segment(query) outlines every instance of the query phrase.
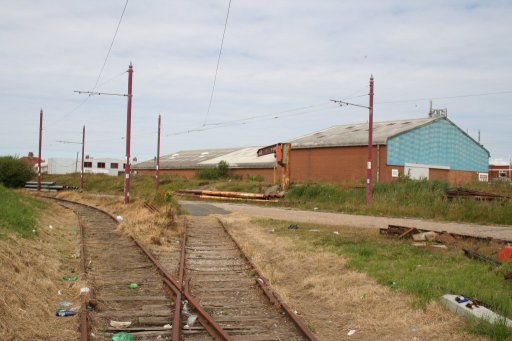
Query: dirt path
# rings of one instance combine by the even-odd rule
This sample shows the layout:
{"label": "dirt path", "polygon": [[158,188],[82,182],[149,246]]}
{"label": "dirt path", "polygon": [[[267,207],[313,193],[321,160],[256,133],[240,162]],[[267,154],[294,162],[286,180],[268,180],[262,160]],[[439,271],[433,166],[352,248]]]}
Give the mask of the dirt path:
{"label": "dirt path", "polygon": [[483,237],[490,237],[512,241],[512,226],[488,225],[480,225],[468,223],[443,222],[409,218],[395,218],[370,216],[300,210],[270,207],[266,207],[243,204],[221,203],[212,203],[185,201],[181,201],[182,207],[194,214],[200,215],[217,214],[228,215],[234,213],[240,213],[254,217],[262,217],[292,221],[297,222],[322,224],[333,225],[343,225],[356,227],[375,228],[386,228],[389,224],[414,227],[424,229],[462,234]]}

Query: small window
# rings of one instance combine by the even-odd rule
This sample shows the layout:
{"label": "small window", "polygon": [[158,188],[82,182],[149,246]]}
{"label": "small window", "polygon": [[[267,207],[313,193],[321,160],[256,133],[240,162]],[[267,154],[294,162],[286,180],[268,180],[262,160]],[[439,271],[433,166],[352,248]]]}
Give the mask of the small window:
{"label": "small window", "polygon": [[92,168],[92,162],[84,162],[84,167],[87,168]]}
{"label": "small window", "polygon": [[97,168],[105,168],[105,163],[103,162],[98,162],[97,164]]}
{"label": "small window", "polygon": [[502,178],[506,178],[507,176],[507,171],[505,170],[500,170],[499,173],[499,177]]}
{"label": "small window", "polygon": [[117,169],[119,168],[119,164],[117,163],[111,163],[110,166],[111,169]]}

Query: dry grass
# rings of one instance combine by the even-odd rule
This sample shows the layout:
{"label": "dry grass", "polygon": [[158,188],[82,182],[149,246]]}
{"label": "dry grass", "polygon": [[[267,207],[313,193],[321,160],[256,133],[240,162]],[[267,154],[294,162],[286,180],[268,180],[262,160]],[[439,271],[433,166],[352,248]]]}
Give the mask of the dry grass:
{"label": "dry grass", "polygon": [[[321,340],[477,340],[482,339],[465,333],[456,327],[465,324],[462,319],[448,312],[437,303],[430,303],[424,311],[411,308],[411,297],[389,289],[378,284],[366,274],[347,270],[345,259],[331,253],[297,249],[293,237],[277,236],[267,229],[250,223],[249,219],[241,216],[233,215],[229,217],[223,216],[231,232],[242,244],[245,254],[253,258],[255,263],[270,280],[274,288],[302,318]],[[357,330],[353,336],[346,336],[350,330]]]}
{"label": "dry grass", "polygon": [[72,212],[60,207],[53,207],[45,211],[38,223],[34,239],[22,239],[14,235],[10,235],[0,241],[0,281],[2,288],[0,292],[0,340],[79,340],[78,325],[78,317],[55,317],[60,301],[69,301],[74,303],[72,309],[78,310],[80,306],[80,281],[68,289],[68,283],[62,280],[62,276],[73,275],[79,275],[79,260],[78,256],[79,246],[78,221]]}
{"label": "dry grass", "polygon": [[144,202],[140,200],[133,200],[129,205],[125,205],[122,196],[104,195],[82,193],[76,192],[63,192],[58,194],[58,198],[84,203],[104,210],[114,216],[120,215],[124,218],[120,223],[118,229],[123,233],[134,237],[152,249],[158,248],[161,251],[172,251],[176,248],[175,238],[182,237],[184,230],[184,223],[176,218],[176,214],[174,209],[170,207],[159,207],[161,213],[153,213],[144,207]]}

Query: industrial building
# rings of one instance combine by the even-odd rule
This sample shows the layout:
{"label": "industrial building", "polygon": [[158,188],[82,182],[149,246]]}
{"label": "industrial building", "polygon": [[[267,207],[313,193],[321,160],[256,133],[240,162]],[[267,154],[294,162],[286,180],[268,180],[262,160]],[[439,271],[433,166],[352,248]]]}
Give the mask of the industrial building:
{"label": "industrial building", "polygon": [[507,160],[503,159],[495,159],[490,161],[489,166],[489,180],[493,181],[495,180],[499,180],[512,181],[512,159]]}
{"label": "industrial building", "polygon": [[[112,158],[95,158],[87,156],[84,162],[84,173],[89,174],[104,174],[112,176],[118,176],[119,174],[124,173],[124,165],[123,160]],[[73,158],[48,158],[48,160],[45,164],[46,167],[44,173],[53,174],[67,174],[76,173],[81,171],[81,160]]]}
{"label": "industrial building", "polygon": [[[444,116],[381,122],[374,123],[372,153],[374,182],[388,182],[403,176],[420,179],[444,180],[456,185],[478,180],[479,174],[488,173],[489,152],[479,143]],[[365,181],[367,169],[368,137],[368,123],[335,126],[287,142],[292,144],[290,159],[291,182],[324,182]],[[268,155],[258,158],[256,154],[258,147],[250,148],[224,149],[196,151],[182,151],[161,158],[160,170],[188,177],[194,176],[197,170],[204,167],[212,167],[222,160],[229,162],[232,174],[262,175],[268,182],[276,178],[276,163],[273,155]],[[143,173],[154,172],[156,164],[154,159],[135,165],[133,169]]]}

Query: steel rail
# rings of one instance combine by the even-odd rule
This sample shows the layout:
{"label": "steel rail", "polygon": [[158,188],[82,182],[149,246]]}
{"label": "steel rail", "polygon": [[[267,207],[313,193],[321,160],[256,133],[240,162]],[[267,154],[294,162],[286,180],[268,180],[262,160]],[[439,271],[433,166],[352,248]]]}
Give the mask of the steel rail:
{"label": "steel rail", "polygon": [[[175,313],[173,323],[174,326],[180,326],[180,328],[173,329],[173,340],[181,340],[181,321],[182,299],[182,295],[179,290],[176,295]],[[184,275],[185,259],[186,231],[183,236],[182,245],[180,259],[180,264],[178,278],[179,284],[183,286]]]}
{"label": "steel rail", "polygon": [[[176,281],[165,269],[144,245],[134,237],[130,236],[135,243],[143,252],[147,257],[157,268],[163,277],[163,281],[176,295],[178,298],[178,293],[183,294],[191,306],[195,309],[198,314],[198,319],[205,329],[215,340],[224,341],[232,341],[232,339],[222,327],[203,309],[192,295],[188,292],[188,287]],[[101,209],[90,205],[69,200],[45,196],[44,197],[46,198],[78,205],[81,205],[103,213],[112,219],[117,224],[120,222],[110,213]],[[181,339],[175,340],[173,335],[173,340],[178,341]],[[183,267],[184,265],[184,257],[183,259]]]}
{"label": "steel rail", "polygon": [[189,303],[198,313],[198,319],[203,326],[210,334],[213,337],[217,340],[222,340],[231,341],[232,339],[222,327],[204,310],[190,293],[189,293],[187,288],[176,281],[163,267],[149,251],[145,246],[133,237],[132,238],[135,242],[152,262],[153,262],[164,278],[164,283],[172,290],[176,293],[181,292],[185,297]]}
{"label": "steel rail", "polygon": [[[81,337],[81,341],[89,341],[89,327],[88,318],[87,303],[86,293],[81,293],[81,308],[80,317],[81,321],[80,326]],[[86,259],[85,245],[84,230],[84,224],[77,212],[73,210],[73,211],[78,218],[80,230],[80,265],[82,275],[87,278]]]}
{"label": "steel rail", "polygon": [[[249,264],[254,270],[257,273],[258,277],[256,281],[265,294],[269,300],[271,304],[278,303],[284,311],[300,331],[308,340],[313,341],[318,341],[318,339],[307,327],[290,308],[282,299],[277,293],[273,292],[268,283],[268,281],[262,274],[251,260],[244,254],[243,258],[245,262]],[[218,221],[230,238],[235,244],[242,253],[243,251],[241,246],[228,230],[227,228],[220,218],[217,218]]]}
{"label": "steel rail", "polygon": [[[81,218],[75,210],[59,203],[63,208],[70,210],[76,215],[78,220],[80,232],[80,268],[82,279],[86,276],[87,272],[86,267],[86,258],[84,236],[84,226],[83,222]],[[80,328],[81,341],[89,341],[89,327],[87,305],[87,301],[86,296],[81,292]],[[59,200],[59,199],[52,198],[52,199]]]}

